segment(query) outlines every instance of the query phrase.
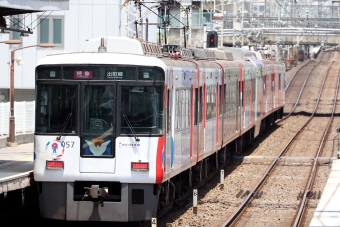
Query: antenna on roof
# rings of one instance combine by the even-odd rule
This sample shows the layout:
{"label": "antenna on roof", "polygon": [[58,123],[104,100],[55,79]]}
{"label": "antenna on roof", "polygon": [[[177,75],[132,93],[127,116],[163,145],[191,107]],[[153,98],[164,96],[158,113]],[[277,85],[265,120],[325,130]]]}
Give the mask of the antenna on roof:
{"label": "antenna on roof", "polygon": [[101,43],[99,47],[98,48],[98,52],[101,53],[107,52],[106,46],[104,44],[104,38],[101,38]]}

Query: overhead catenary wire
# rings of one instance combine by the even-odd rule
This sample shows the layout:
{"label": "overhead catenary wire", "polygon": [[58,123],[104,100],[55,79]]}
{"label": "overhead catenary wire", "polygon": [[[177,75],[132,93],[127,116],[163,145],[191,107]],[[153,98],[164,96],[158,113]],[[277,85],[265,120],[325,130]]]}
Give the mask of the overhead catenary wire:
{"label": "overhead catenary wire", "polygon": [[[52,11],[41,20],[40,21],[33,29],[34,29],[39,26],[41,22],[45,20],[48,16],[52,14],[53,11]],[[45,12],[41,15],[41,17],[37,17],[37,19],[33,21],[30,25],[34,23],[36,21],[43,16]]]}
{"label": "overhead catenary wire", "polygon": [[301,22],[297,20],[287,11],[285,7],[283,7],[281,3],[278,2],[278,0],[275,0],[276,3],[288,14],[291,19],[301,26],[303,26]]}

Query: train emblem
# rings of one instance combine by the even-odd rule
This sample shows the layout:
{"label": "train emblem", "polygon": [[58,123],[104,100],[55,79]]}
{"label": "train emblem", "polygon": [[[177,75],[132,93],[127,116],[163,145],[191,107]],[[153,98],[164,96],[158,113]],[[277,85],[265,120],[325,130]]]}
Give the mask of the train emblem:
{"label": "train emblem", "polygon": [[52,159],[57,159],[62,157],[64,153],[65,147],[65,143],[64,141],[56,140],[54,141],[50,141],[46,144],[45,149],[47,156]]}
{"label": "train emblem", "polygon": [[107,151],[107,147],[111,140],[105,141],[106,140],[99,138],[95,138],[97,139],[92,139],[91,141],[87,140],[85,140],[91,153],[95,156],[99,156],[104,155],[105,151],[106,152],[112,153],[109,151]]}

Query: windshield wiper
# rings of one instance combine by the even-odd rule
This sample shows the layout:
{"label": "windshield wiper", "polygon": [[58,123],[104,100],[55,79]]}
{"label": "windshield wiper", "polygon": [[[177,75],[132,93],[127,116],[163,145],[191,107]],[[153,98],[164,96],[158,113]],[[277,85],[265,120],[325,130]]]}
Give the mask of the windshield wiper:
{"label": "windshield wiper", "polygon": [[140,141],[141,140],[137,137],[135,132],[132,126],[130,121],[129,120],[126,115],[123,115],[123,117],[127,124],[133,134],[133,136],[134,136],[136,141]]}
{"label": "windshield wiper", "polygon": [[60,140],[61,136],[62,136],[65,129],[67,125],[67,124],[71,118],[72,114],[73,113],[69,113],[67,116],[67,117],[63,125],[62,126],[60,131],[59,134],[56,139],[59,140]]}

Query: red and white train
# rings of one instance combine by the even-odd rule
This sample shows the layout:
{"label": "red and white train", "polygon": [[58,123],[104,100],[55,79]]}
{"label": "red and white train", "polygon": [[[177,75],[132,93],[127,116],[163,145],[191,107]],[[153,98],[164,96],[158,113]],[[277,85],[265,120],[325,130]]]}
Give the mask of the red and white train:
{"label": "red and white train", "polygon": [[86,221],[111,221],[122,222],[150,220],[161,209],[169,204],[207,176],[211,172],[227,162],[232,152],[240,152],[262,131],[282,117],[285,100],[285,65],[271,61],[257,59],[255,53],[246,50],[234,48],[216,49],[179,49],[174,45],[167,45],[163,47],[129,38],[115,37],[90,40],[85,52],[50,55],[39,61],[36,70],[36,110],[34,178],[39,187],[39,203],[42,217],[54,219]]}

